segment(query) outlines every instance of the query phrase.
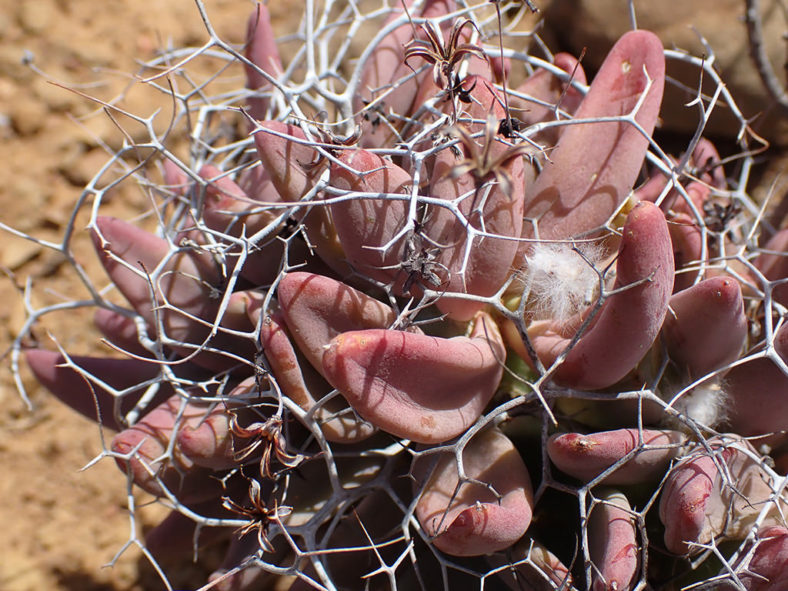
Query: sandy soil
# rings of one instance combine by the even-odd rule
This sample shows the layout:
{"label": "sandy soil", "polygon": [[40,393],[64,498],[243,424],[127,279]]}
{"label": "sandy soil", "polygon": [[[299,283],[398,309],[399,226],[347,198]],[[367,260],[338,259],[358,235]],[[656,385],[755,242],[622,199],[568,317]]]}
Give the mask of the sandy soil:
{"label": "sandy soil", "polygon": [[[193,45],[205,42],[206,34],[191,0],[103,0],[26,0],[22,2],[0,1],[0,220],[45,240],[59,239],[80,189],[107,157],[100,142],[117,140],[117,132],[104,116],[89,116],[96,107],[78,95],[58,87],[23,63],[25,57],[50,78],[75,84],[94,95],[110,99],[130,80],[124,73],[135,71],[135,59],[149,59],[162,44]],[[128,541],[130,529],[124,477],[111,461],[103,461],[83,472],[79,470],[102,450],[98,427],[73,413],[38,388],[25,370],[23,374],[34,408],[32,412],[22,403],[13,384],[5,358],[0,379],[0,591],[62,590],[81,591],[150,590],[164,588],[138,548],[128,548],[111,568],[103,568]],[[49,286],[75,297],[81,289],[61,256],[40,246],[2,233],[0,255],[0,302],[0,351],[5,351],[25,320],[21,290],[29,279],[41,299],[58,297],[43,291]],[[208,4],[212,23],[223,38],[240,43],[251,3],[234,0],[213,0]],[[98,347],[88,317],[71,313],[59,319],[55,330],[62,344],[71,352],[86,353]],[[171,573],[174,588],[195,588],[217,564],[219,552],[208,552],[197,565]],[[112,198],[111,211],[127,218],[144,205],[139,194]],[[102,276],[85,235],[78,237],[75,250],[95,277]],[[165,510],[153,505],[140,512],[139,532],[158,522]],[[42,346],[52,348],[44,326],[34,334]],[[281,19],[288,3],[271,3],[276,18]],[[129,104],[133,112],[149,112],[149,106]]]}
{"label": "sandy soil", "polygon": [[[118,133],[90,102],[51,83],[59,80],[105,100],[117,95],[130,81],[126,73],[136,71],[135,60],[151,59],[156,49],[167,43],[177,46],[202,44],[208,37],[191,0],[104,1],[80,0],[0,0],[0,221],[45,240],[59,240],[81,187],[107,158],[101,142],[118,142]],[[4,591],[53,590],[92,591],[164,589],[139,549],[131,546],[111,568],[104,568],[131,537],[124,475],[107,459],[83,472],[79,470],[101,451],[98,427],[72,412],[36,386],[28,371],[22,371],[34,406],[32,413],[22,402],[14,387],[6,356],[0,374],[0,587]],[[5,352],[25,319],[20,289],[29,279],[38,294],[49,286],[73,297],[84,292],[59,254],[2,232],[0,252],[0,302],[0,351]],[[241,43],[251,3],[234,0],[212,0],[207,10],[221,38]],[[84,314],[61,315],[54,329],[65,348],[84,354],[96,349],[97,337]],[[207,553],[195,566],[169,573],[174,588],[196,588],[218,564],[219,552]],[[113,214],[129,217],[144,206],[139,195],[114,196],[109,207]],[[85,235],[79,235],[74,248],[94,278],[102,275]],[[136,530],[142,531],[161,520],[165,509],[153,505],[144,509]],[[128,109],[136,113],[148,113],[152,108],[129,99]],[[53,348],[44,328],[34,333],[42,347]],[[281,5],[272,12],[280,22],[287,7]],[[23,63],[24,57],[44,73],[44,77]],[[85,228],[81,219],[74,227]],[[138,503],[150,500],[139,495]]]}

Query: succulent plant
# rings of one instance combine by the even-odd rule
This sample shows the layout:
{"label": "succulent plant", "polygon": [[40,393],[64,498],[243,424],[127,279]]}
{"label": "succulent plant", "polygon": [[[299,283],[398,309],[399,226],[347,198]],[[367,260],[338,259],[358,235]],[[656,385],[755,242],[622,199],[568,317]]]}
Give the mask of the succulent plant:
{"label": "succulent plant", "polygon": [[[307,5],[296,52],[283,59],[265,4],[256,4],[241,48],[215,37],[201,49],[167,53],[146,67],[147,82],[160,88],[165,75],[191,81],[193,92],[170,88],[180,107],[173,125],[190,129],[189,157],[181,159],[150,126],[150,139],[123,147],[87,188],[74,211],[91,206],[89,233],[114,292],[94,288],[65,239],[59,246],[90,287],[90,300],[34,309],[13,351],[58,398],[117,433],[100,455],[114,459],[130,481],[171,508],[171,516],[139,541],[151,561],[221,538],[230,538],[225,564],[211,577],[214,589],[257,589],[276,577],[296,589],[433,588],[592,589],[701,588],[782,589],[788,564],[784,515],[788,412],[788,232],[763,222],[762,209],[747,195],[748,174],[760,144],[709,61],[664,48],[656,35],[637,29],[623,35],[589,83],[580,61],[566,54],[535,56],[545,48],[514,26],[530,5],[423,0],[367,8],[360,3]],[[686,108],[662,102],[666,58],[694,65],[717,86],[714,95],[697,94],[698,131],[674,157],[654,137],[661,110]],[[119,355],[110,359],[21,346],[41,316],[81,307],[95,308],[94,323]],[[137,182],[152,195],[156,233],[101,213],[107,193],[120,182]],[[201,58],[244,67],[246,87],[228,95],[209,92],[216,75],[197,83],[184,72]],[[740,121],[738,151],[723,158],[701,132],[720,100]],[[137,167],[126,163],[143,146],[154,153]]]}

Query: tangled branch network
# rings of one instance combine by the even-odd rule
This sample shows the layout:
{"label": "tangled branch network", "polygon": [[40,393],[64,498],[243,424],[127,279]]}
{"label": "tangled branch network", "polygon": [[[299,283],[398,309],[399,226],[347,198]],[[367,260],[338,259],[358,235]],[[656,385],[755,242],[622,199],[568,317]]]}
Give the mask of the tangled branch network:
{"label": "tangled branch network", "polygon": [[[656,35],[636,29],[620,37],[589,84],[582,64],[569,54],[551,54],[533,31],[517,26],[531,7],[521,2],[306,0],[301,27],[276,40],[265,4],[254,6],[243,47],[219,39],[201,2],[197,2],[210,38],[202,48],[166,50],[140,72],[140,83],[171,97],[175,113],[162,133],[155,118],[125,113],[134,131],[82,192],[60,244],[24,235],[65,255],[90,297],[36,308],[27,297],[29,318],[13,347],[12,363],[23,398],[22,360],[56,397],[116,433],[97,459],[112,458],[128,476],[132,528],[128,545],[140,548],[172,589],[160,561],[177,550],[230,540],[226,560],[203,589],[515,589],[706,589],[785,590],[788,586],[785,473],[788,469],[788,230],[771,226],[746,190],[755,155],[764,148],[714,69],[714,60],[663,48]],[[111,359],[29,347],[33,330],[44,318],[93,308],[95,324],[114,351]],[[658,118],[673,108],[698,112],[697,132],[672,154],[653,137]],[[681,105],[662,104],[666,59],[696,66],[702,88]],[[104,215],[110,194],[127,184],[137,185],[151,205],[132,222]],[[707,120],[722,107],[739,121],[737,144],[724,156],[702,135]],[[89,211],[89,233],[109,281],[89,274],[74,252],[75,220]],[[136,487],[154,495],[172,514],[143,538],[137,531]],[[188,137],[188,150],[177,149],[177,135]]]}

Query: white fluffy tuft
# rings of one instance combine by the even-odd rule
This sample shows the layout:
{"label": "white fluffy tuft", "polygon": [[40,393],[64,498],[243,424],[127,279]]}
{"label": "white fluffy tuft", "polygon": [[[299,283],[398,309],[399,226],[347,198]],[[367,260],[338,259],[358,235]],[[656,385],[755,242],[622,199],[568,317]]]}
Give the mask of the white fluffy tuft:
{"label": "white fluffy tuft", "polygon": [[550,319],[564,323],[575,314],[593,303],[599,295],[599,278],[596,269],[604,255],[604,249],[593,243],[582,243],[574,247],[568,243],[540,243],[535,246],[531,255],[527,257],[526,287],[529,294],[529,307],[535,320]]}
{"label": "white fluffy tuft", "polygon": [[676,410],[700,424],[709,427],[714,427],[726,419],[726,411],[728,400],[728,396],[717,381],[708,381],[697,386],[691,391],[683,395],[674,405]]}

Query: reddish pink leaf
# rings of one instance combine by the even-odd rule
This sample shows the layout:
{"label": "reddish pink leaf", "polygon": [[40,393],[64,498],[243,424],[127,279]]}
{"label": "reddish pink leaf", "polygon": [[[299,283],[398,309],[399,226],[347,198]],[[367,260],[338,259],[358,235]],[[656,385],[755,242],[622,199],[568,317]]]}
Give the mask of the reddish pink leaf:
{"label": "reddish pink leaf", "polygon": [[[766,244],[765,249],[770,252],[762,254],[756,259],[755,264],[768,280],[773,281],[788,279],[788,227],[776,233]],[[784,282],[774,287],[772,294],[775,300],[784,306],[788,307],[788,282]]]}
{"label": "reddish pink leaf", "polygon": [[[584,482],[589,482],[629,453],[638,448],[638,428],[629,428],[583,435],[578,433],[560,433],[552,435],[548,440],[547,451],[551,460],[559,469],[573,477]],[[601,482],[610,485],[626,485],[657,481],[662,477],[671,460],[679,453],[680,447],[673,445],[681,443],[687,438],[681,433],[676,431],[660,431],[643,429],[643,443],[649,446],[675,446],[662,449],[640,451]]]}
{"label": "reddish pink leaf", "polygon": [[171,457],[167,455],[171,439],[177,435],[177,430],[190,424],[195,425],[205,416],[207,405],[198,403],[187,403],[180,419],[181,398],[176,395],[163,402],[134,425],[118,433],[112,441],[111,448],[114,453],[125,455],[135,452],[129,459],[115,459],[119,466],[131,476],[134,483],[147,492],[156,496],[164,496],[162,484],[182,502],[191,504],[222,495],[222,484],[216,479],[210,477],[212,470],[198,467],[174,445]]}
{"label": "reddish pink leaf", "polygon": [[738,358],[747,336],[747,322],[740,285],[737,280],[729,277],[712,277],[672,296],[670,300],[670,312],[666,315],[662,331],[662,337],[671,358],[694,379],[700,378]]}
{"label": "reddish pink leaf", "polygon": [[[773,432],[779,432],[788,429],[788,377],[781,368],[768,358],[759,358],[735,367],[725,377],[725,387],[731,398],[732,405],[729,410],[730,428],[743,436],[762,435]],[[788,324],[784,324],[774,336],[775,352],[788,364]],[[769,439],[772,444],[786,440],[785,434]]]}
{"label": "reddish pink leaf", "polygon": [[[298,356],[291,343],[278,314],[273,314],[263,319],[261,331],[261,342],[273,374],[282,392],[306,411],[312,410],[323,396],[333,390],[303,358]],[[312,416],[320,426],[327,440],[347,443],[366,439],[374,433],[374,426],[358,419],[342,398],[335,397],[315,410]]]}
{"label": "reddish pink leaf", "polygon": [[290,334],[300,350],[318,371],[323,371],[323,356],[326,346],[340,333],[371,328],[384,328],[390,326],[395,320],[396,316],[390,307],[355,289],[328,277],[304,272],[294,272],[286,275],[279,285],[277,296]]}
{"label": "reddish pink leaf", "polygon": [[[490,553],[507,548],[520,539],[530,525],[533,508],[533,495],[530,477],[521,457],[511,441],[499,430],[492,428],[474,436],[462,452],[465,476],[490,484],[500,496],[496,497],[489,488],[476,483],[466,482],[456,491],[460,481],[454,454],[443,454],[431,475],[416,506],[416,515],[422,527],[438,549],[453,556],[473,556]],[[423,479],[430,460],[428,455],[415,467],[417,478]]]}
{"label": "reddish pink leaf", "polygon": [[[155,379],[159,374],[159,367],[155,364],[132,359],[113,359],[76,356],[71,357],[72,362],[100,381],[119,391],[126,391],[122,399],[118,399],[111,393],[96,383],[90,383],[72,368],[59,366],[65,362],[65,358],[59,353],[38,349],[33,349],[25,351],[25,358],[36,379],[59,399],[81,414],[98,422],[97,407],[101,418],[101,425],[114,430],[121,428],[117,420],[131,410],[144,393],[147,381]],[[161,390],[150,403],[151,407],[163,401],[173,392],[167,384],[163,382]],[[114,414],[117,402],[118,415]]]}
{"label": "reddish pink leaf", "polygon": [[[460,144],[463,155],[458,158],[451,149],[446,148],[437,155],[432,175],[430,191],[433,196],[448,201],[463,200],[458,204],[461,212],[472,227],[490,235],[476,238],[468,245],[468,228],[447,208],[434,206],[429,209],[424,227],[431,243],[441,247],[436,260],[446,269],[436,273],[445,281],[440,289],[450,292],[489,296],[497,292],[511,272],[511,267],[519,242],[513,239],[521,234],[525,176],[522,154],[517,154],[495,167],[502,176],[497,177],[472,157],[471,171],[464,171],[464,164],[472,155],[469,149]],[[470,125],[467,130],[472,134],[486,128],[488,115],[492,113],[496,122],[503,117],[502,98],[482,79],[477,78],[464,82],[467,88],[475,86],[471,92],[474,102],[468,107],[469,115],[483,123]],[[438,301],[438,307],[454,319],[464,321],[470,320],[483,304],[470,300],[462,300],[445,297]],[[497,140],[494,134],[486,134],[476,141],[476,151],[481,153],[489,149],[488,165],[505,154],[510,146]],[[470,252],[466,263],[466,251],[470,246]]]}
{"label": "reddish pink leaf", "polygon": [[[152,284],[150,278],[171,250],[167,241],[150,234],[126,222],[114,218],[98,217],[92,235],[97,252],[108,275],[132,306],[145,320],[152,334],[159,329],[159,322],[166,336],[184,345],[172,344],[183,355],[191,355],[209,337],[219,309],[220,300],[214,296],[214,285],[218,283],[217,268],[210,260],[184,252],[171,256],[159,271],[157,279]],[[249,331],[253,328],[247,319],[243,293],[233,294],[230,304],[221,320],[221,326],[232,330]],[[243,358],[251,358],[255,352],[251,340],[232,336],[219,330],[207,345],[222,351],[229,351]],[[201,353],[193,357],[194,362],[211,369],[222,370],[239,362],[223,354]]]}
{"label": "reddish pink leaf", "polygon": [[324,376],[342,393],[361,416],[376,426],[397,436],[423,443],[443,442],[462,433],[478,419],[500,382],[505,349],[496,325],[487,314],[480,313],[470,336],[447,339],[391,330],[361,330],[343,333],[332,340],[323,357]]}
{"label": "reddish pink leaf", "polygon": [[[413,26],[408,23],[395,29],[384,38],[373,51],[363,70],[359,87],[354,102],[354,109],[359,114],[365,106],[374,102],[373,106],[361,116],[359,122],[362,127],[361,148],[377,148],[390,145],[396,136],[395,130],[403,126],[398,117],[387,122],[387,115],[392,113],[401,117],[411,114],[415,99],[420,87],[431,82],[431,71],[427,71],[418,76],[414,76],[413,71],[405,62],[405,46],[413,37]],[[455,10],[454,0],[425,0],[420,15],[410,12],[411,16],[420,16],[426,18],[437,18]],[[404,15],[400,3],[386,22],[389,23]],[[445,34],[452,25],[448,19],[442,27]],[[424,39],[424,34],[417,30],[417,38]],[[421,64],[413,63],[413,67],[418,69]],[[405,2],[410,7],[412,0]],[[416,104],[413,108],[418,108],[421,104]]]}
{"label": "reddish pink leaf", "polygon": [[[388,250],[384,251],[378,249],[388,244],[405,225],[409,204],[403,200],[353,198],[330,206],[334,228],[341,242],[348,261],[357,271],[385,283],[390,283],[403,274],[401,264],[404,255],[405,241],[404,237],[389,246]],[[413,182],[410,174],[393,163],[365,150],[343,152],[340,159],[350,170],[337,164],[331,166],[331,186],[341,190],[357,192],[407,194]]]}
{"label": "reddish pink leaf", "polygon": [[[706,544],[719,535],[738,540],[746,536],[763,507],[772,494],[768,476],[762,471],[761,464],[739,449],[727,446],[734,442],[757,457],[752,446],[737,436],[724,443],[718,438],[709,441],[719,464],[725,466],[731,480],[727,480],[718,470],[712,458],[702,447],[681,459],[672,469],[665,483],[659,506],[660,519],[665,527],[664,540],[669,551],[678,554],[697,554],[703,550],[694,544]],[[736,487],[735,493],[727,483],[732,481]],[[779,520],[779,514],[775,511],[772,516]]]}
{"label": "reddish pink leaf", "polygon": [[[229,401],[217,403],[212,409],[205,407],[201,420],[197,422],[190,422],[177,431],[176,437],[178,450],[196,465],[211,468],[215,470],[222,470],[232,468],[240,463],[235,459],[234,437],[230,429],[231,413],[233,409]],[[256,387],[255,379],[251,376],[230,391],[229,397],[241,397],[255,391]],[[236,402],[235,412],[239,412]]]}
{"label": "reddish pink leaf", "polygon": [[[648,145],[648,138],[628,123],[607,122],[572,125],[562,133],[558,146],[550,152],[549,161],[533,185],[527,188],[525,216],[538,219],[539,237],[552,239],[571,237],[601,227],[628,195],[639,173]],[[576,113],[575,119],[629,115],[647,89],[648,79],[653,81],[635,119],[650,136],[657,121],[663,91],[665,66],[662,45],[657,36],[643,29],[625,33],[611,50],[592,83],[589,91]]]}
{"label": "reddish pink leaf", "polygon": [[[584,333],[555,372],[555,380],[565,385],[583,389],[598,389],[608,387],[621,379],[640,362],[656,338],[666,313],[673,282],[673,267],[672,248],[665,218],[659,208],[648,202],[642,202],[631,211],[624,227],[617,261],[615,289],[628,288],[607,298],[590,328]],[[534,347],[545,365],[549,367],[568,346],[577,321],[557,326],[549,321],[533,324],[529,329]]]}
{"label": "reddish pink leaf", "polygon": [[783,591],[788,588],[788,528],[781,526],[762,527],[758,533],[758,544],[745,573],[740,578],[748,591]]}
{"label": "reddish pink leaf", "polygon": [[275,79],[283,70],[282,64],[270,19],[269,11],[265,4],[257,3],[248,21],[245,52],[245,56],[255,67],[244,64],[247,81],[247,87],[251,90],[262,91],[248,99],[249,114],[256,119],[263,119],[266,115],[270,101],[269,97],[259,95],[274,89],[268,80],[258,69]]}
{"label": "reddish pink leaf", "polygon": [[[510,95],[509,101],[513,116],[517,117],[526,126],[559,119],[555,110],[546,105],[558,105],[559,109],[573,115],[582,102],[584,95],[569,84],[563,81],[547,70],[539,69],[526,79],[515,91],[519,94],[527,95],[528,99]],[[573,76],[573,80],[586,85],[586,77],[583,67],[575,57],[567,53],[559,53],[554,56],[555,65]],[[548,147],[556,144],[564,128],[560,126],[547,129],[533,138]]]}
{"label": "reddish pink leaf", "polygon": [[638,545],[634,518],[630,512],[631,507],[625,495],[617,491],[607,490],[598,495],[601,502],[594,505],[589,515],[589,543],[592,562],[594,562],[592,591],[622,591],[630,588],[638,569]]}

